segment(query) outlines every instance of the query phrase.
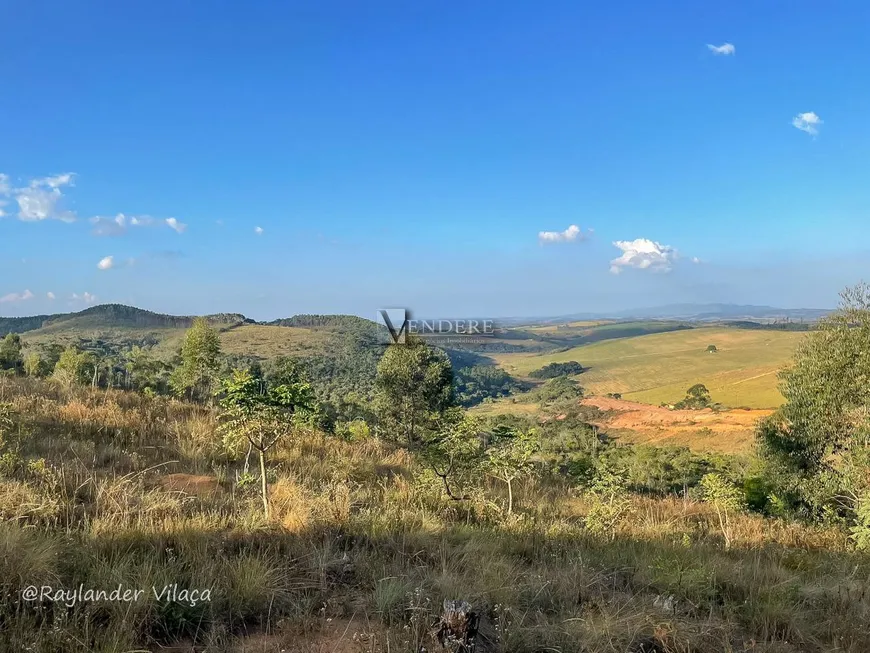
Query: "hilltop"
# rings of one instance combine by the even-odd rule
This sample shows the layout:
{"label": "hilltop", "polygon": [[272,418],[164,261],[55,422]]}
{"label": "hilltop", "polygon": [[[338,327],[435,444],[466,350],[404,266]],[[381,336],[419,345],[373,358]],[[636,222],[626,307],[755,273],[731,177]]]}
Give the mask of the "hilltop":
{"label": "hilltop", "polygon": [[[181,328],[189,328],[196,316],[172,316],[121,304],[103,304],[87,308],[79,312],[23,317],[0,318],[0,336],[10,333],[55,332],[71,329],[86,329],[143,328],[147,329],[162,328],[176,329]],[[205,316],[214,325],[234,325],[253,322],[241,314],[217,314]]]}

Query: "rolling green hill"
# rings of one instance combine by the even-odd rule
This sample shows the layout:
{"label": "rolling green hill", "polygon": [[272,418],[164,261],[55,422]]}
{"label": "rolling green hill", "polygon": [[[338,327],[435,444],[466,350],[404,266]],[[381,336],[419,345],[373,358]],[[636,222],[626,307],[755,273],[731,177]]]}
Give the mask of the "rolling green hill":
{"label": "rolling green hill", "polygon": [[[597,394],[621,393],[623,398],[650,404],[673,403],[682,398],[687,388],[695,383],[704,383],[710,389],[713,400],[731,406],[747,406],[755,408],[766,408],[778,406],[783,400],[777,388],[776,372],[788,363],[796,346],[806,334],[786,331],[748,330],[722,327],[704,327],[603,341],[546,354],[499,354],[490,356],[510,374],[525,378],[533,371],[553,362],[577,361],[589,370],[576,377],[583,387]],[[717,353],[710,353],[705,350],[709,344],[717,345]]]}
{"label": "rolling green hill", "polygon": [[[119,304],[105,304],[92,307],[73,313],[45,315],[15,318],[0,318],[0,336],[11,332],[33,336],[75,330],[79,331],[117,329],[169,329],[188,328],[193,322],[194,316],[173,316]],[[226,326],[251,322],[242,314],[217,314],[205,317],[213,324]]]}

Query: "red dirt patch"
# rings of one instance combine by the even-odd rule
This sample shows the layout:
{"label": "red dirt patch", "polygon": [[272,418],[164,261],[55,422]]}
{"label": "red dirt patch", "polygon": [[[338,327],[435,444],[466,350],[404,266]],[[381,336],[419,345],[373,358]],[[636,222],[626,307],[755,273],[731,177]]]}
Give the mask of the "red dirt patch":
{"label": "red dirt patch", "polygon": [[761,418],[769,415],[774,411],[766,409],[751,409],[726,410],[717,412],[710,409],[698,410],[674,410],[640,403],[597,396],[585,398],[582,403],[611,413],[592,423],[605,430],[613,437],[622,438],[630,442],[637,443],[684,445],[699,451],[716,451],[731,453],[747,450],[753,446],[755,424]]}

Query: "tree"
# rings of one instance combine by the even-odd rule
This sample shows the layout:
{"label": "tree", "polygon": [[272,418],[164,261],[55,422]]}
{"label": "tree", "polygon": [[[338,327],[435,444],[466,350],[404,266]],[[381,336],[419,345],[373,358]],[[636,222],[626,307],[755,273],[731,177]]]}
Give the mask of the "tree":
{"label": "tree", "polygon": [[711,404],[711,399],[709,391],[705,385],[699,383],[692,386],[688,389],[685,398],[676,404],[674,408],[681,409],[702,409],[707,407]]}
{"label": "tree", "polygon": [[866,471],[870,465],[870,319],[870,285],[861,284],[843,291],[838,311],[820,322],[817,329],[809,333],[795,352],[792,365],[780,373],[780,390],[786,401],[775,414],[760,423],[757,434],[761,454],[768,464],[770,475],[776,478],[785,496],[792,496],[792,505],[818,517],[832,510],[841,516],[853,516],[859,498],[870,490]]}
{"label": "tree", "polygon": [[281,438],[294,434],[303,421],[316,412],[317,407],[311,386],[301,378],[268,388],[248,371],[235,371],[233,377],[222,382],[222,396],[220,400],[222,429],[226,435],[232,438],[245,438],[258,453],[263,507],[266,518],[270,517],[270,511],[266,470],[266,454]]}
{"label": "tree", "polygon": [[631,510],[631,502],[628,494],[626,476],[624,471],[613,469],[602,465],[597,471],[593,482],[587,493],[587,498],[593,503],[587,515],[585,522],[588,530],[593,533],[600,534],[609,533],[611,539],[615,539],[615,528],[620,522]]}
{"label": "tree", "polygon": [[540,449],[541,444],[539,435],[536,429],[530,429],[525,431],[502,427],[497,427],[492,434],[492,439],[486,451],[486,470],[489,475],[505,483],[508,491],[508,503],[506,512],[509,516],[512,512],[513,502],[513,489],[512,482],[522,476],[530,474],[534,469],[532,458]]}
{"label": "tree", "polygon": [[25,373],[31,377],[39,377],[45,375],[47,366],[41,357],[37,352],[30,352],[24,357],[23,368]]}
{"label": "tree", "polygon": [[218,332],[210,326],[205,318],[197,317],[191,327],[185,334],[181,350],[181,364],[173,373],[169,383],[178,395],[186,395],[192,399],[203,400],[211,396],[211,392],[219,366],[220,344]]}
{"label": "tree", "polygon": [[458,487],[467,488],[480,478],[483,451],[482,424],[478,418],[467,415],[459,409],[454,408],[447,411],[438,421],[437,427],[425,435],[420,452],[423,461],[442,482],[447,496],[456,501],[466,500],[471,497],[465,492],[458,491]]}
{"label": "tree", "polygon": [[716,353],[718,350],[716,346],[712,344],[707,347],[706,351],[709,353]]}
{"label": "tree", "polygon": [[745,499],[740,489],[719,474],[709,473],[702,478],[700,483],[702,491],[702,496],[704,501],[713,505],[716,511],[721,531],[724,537],[726,548],[730,548],[732,540],[731,531],[730,514],[745,509]]}
{"label": "tree", "polygon": [[148,350],[134,345],[126,355],[123,368],[126,373],[128,386],[140,390],[150,389],[155,391],[165,384],[165,364],[153,357]]}
{"label": "tree", "polygon": [[14,333],[8,333],[0,342],[0,369],[7,370],[18,370],[21,366],[21,352],[22,348],[20,336]]}
{"label": "tree", "polygon": [[388,346],[377,367],[374,404],[380,435],[389,439],[398,440],[411,449],[417,448],[425,436],[436,428],[445,411],[453,405],[453,376],[450,361],[444,353],[414,339],[408,339],[405,344],[395,344]]}
{"label": "tree", "polygon": [[65,386],[82,385],[91,381],[96,369],[96,363],[94,357],[87,352],[81,351],[74,347],[69,347],[62,352],[54,368],[52,378],[58,381]]}

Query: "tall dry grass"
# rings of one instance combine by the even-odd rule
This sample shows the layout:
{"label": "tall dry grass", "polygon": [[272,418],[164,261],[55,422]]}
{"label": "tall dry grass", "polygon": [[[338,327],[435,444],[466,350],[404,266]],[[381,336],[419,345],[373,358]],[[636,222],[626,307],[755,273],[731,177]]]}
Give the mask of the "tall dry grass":
{"label": "tall dry grass", "polygon": [[[351,443],[313,433],[277,448],[269,470],[273,519],[264,521],[255,488],[236,482],[242,462],[226,458],[215,435],[215,419],[208,409],[168,400],[88,389],[65,390],[41,381],[1,379],[0,401],[11,402],[16,414],[14,428],[4,435],[0,481],[0,651],[277,651],[414,652],[434,649],[430,630],[445,598],[464,598],[483,614],[480,651],[518,652],[549,651],[703,653],[720,651],[787,652],[870,650],[870,563],[850,550],[844,532],[745,515],[734,518],[731,549],[725,549],[715,513],[706,505],[683,499],[633,498],[630,514],[611,537],[594,536],[583,527],[589,500],[559,481],[527,481],[517,488],[519,513],[508,520],[502,513],[498,485],[471,502],[450,502],[418,472],[408,454],[375,440]],[[168,602],[147,594],[137,603],[85,602],[68,608],[54,601],[26,602],[20,593],[27,586],[114,588],[118,586],[148,589],[168,585],[211,590],[210,602]]]}

